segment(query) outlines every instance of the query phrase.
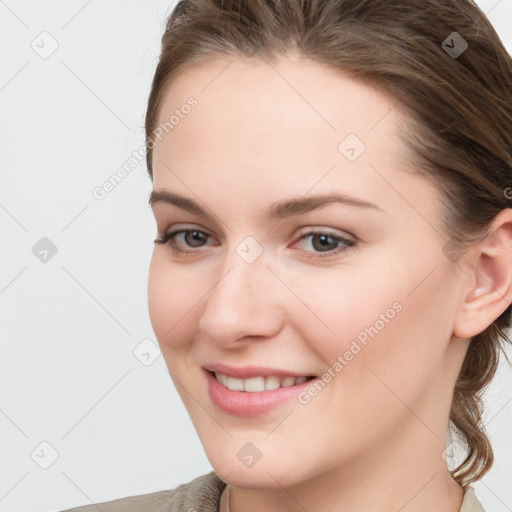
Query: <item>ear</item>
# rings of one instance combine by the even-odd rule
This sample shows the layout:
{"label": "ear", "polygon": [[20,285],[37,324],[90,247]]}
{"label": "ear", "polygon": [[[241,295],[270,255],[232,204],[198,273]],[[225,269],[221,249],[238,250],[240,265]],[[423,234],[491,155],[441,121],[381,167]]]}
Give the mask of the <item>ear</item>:
{"label": "ear", "polygon": [[461,261],[468,265],[470,270],[468,276],[471,280],[470,289],[463,302],[455,320],[453,336],[468,339],[482,332],[503,313],[512,302],[512,207],[501,211],[492,222],[489,232],[485,238],[472,247]]}

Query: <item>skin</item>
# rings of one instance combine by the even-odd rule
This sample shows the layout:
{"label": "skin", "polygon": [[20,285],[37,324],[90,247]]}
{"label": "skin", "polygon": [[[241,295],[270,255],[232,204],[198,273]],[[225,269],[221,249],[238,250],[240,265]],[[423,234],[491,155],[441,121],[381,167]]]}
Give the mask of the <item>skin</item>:
{"label": "skin", "polygon": [[[458,511],[464,492],[448,472],[443,454],[454,385],[468,347],[467,337],[482,331],[510,302],[510,242],[510,210],[497,225],[493,254],[480,266],[484,243],[467,252],[456,265],[441,250],[448,240],[442,229],[441,197],[432,184],[411,170],[399,132],[404,115],[390,98],[332,68],[298,57],[281,57],[271,65],[257,59],[221,58],[182,73],[170,83],[160,110],[159,122],[164,122],[193,95],[199,104],[156,144],[153,155],[154,191],[167,190],[196,201],[214,217],[210,219],[160,201],[152,205],[159,236],[178,228],[199,230],[210,236],[195,245],[181,233],[173,241],[191,254],[173,254],[168,244],[155,244],[150,267],[148,292],[151,321],[167,365],[215,472],[231,485],[231,511],[335,511],[341,502],[345,511]],[[349,348],[352,341],[398,301],[402,308],[306,406],[293,399],[261,416],[246,419],[220,411],[210,399],[201,366],[213,362],[274,367],[320,376]],[[278,221],[266,216],[273,202],[335,191],[375,204],[378,208],[365,208],[335,203]],[[357,134],[367,149],[352,163],[337,148],[349,133]],[[246,263],[235,250],[246,236],[254,237],[264,251],[253,263]],[[312,235],[300,241],[300,236],[315,230],[356,241],[350,248],[336,241],[322,252],[321,242]],[[236,453],[249,441],[261,451],[261,459],[251,468],[244,467]]]}

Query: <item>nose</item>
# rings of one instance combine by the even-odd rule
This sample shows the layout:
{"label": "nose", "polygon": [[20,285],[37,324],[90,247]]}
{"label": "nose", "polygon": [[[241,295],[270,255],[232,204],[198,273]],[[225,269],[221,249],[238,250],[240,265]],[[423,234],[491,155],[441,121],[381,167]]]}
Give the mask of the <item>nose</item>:
{"label": "nose", "polygon": [[284,312],[282,301],[285,297],[283,293],[284,287],[277,277],[268,267],[264,253],[251,263],[247,262],[232,249],[226,257],[211,289],[205,298],[206,304],[198,325],[210,341],[225,348],[231,348],[242,340],[247,341],[272,337],[278,334],[282,327]]}

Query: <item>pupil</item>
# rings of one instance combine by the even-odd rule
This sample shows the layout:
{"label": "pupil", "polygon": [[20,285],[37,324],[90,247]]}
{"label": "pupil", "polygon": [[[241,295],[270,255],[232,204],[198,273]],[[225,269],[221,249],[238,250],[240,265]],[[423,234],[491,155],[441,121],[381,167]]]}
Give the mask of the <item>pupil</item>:
{"label": "pupil", "polygon": [[[326,249],[326,247],[329,248],[329,246],[328,242],[326,245],[325,242],[327,242],[330,238],[332,241],[332,237],[329,235],[315,235],[317,236],[313,238],[313,240],[317,239],[322,241],[323,242],[317,246],[319,247],[315,247],[315,249],[320,248],[320,250]],[[334,247],[331,248],[336,248],[336,243],[334,240],[334,242],[330,244],[330,245]],[[313,245],[315,246],[316,245],[313,241]]]}
{"label": "pupil", "polygon": [[[187,239],[187,243],[192,246],[199,246],[200,244],[203,240],[203,233],[196,231],[191,231],[193,232],[189,232],[186,236],[191,235],[191,239]],[[195,245],[194,242],[199,242],[199,244]],[[192,242],[192,243],[189,242],[193,241]]]}

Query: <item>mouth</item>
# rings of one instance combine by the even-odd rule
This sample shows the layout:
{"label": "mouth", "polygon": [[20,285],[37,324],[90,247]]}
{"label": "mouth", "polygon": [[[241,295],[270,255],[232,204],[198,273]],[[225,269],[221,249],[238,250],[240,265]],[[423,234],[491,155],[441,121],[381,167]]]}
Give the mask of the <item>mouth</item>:
{"label": "mouth", "polygon": [[249,367],[237,368],[219,364],[203,367],[208,394],[213,404],[224,413],[240,417],[251,417],[263,415],[297,398],[300,392],[310,385],[310,381],[317,380],[316,376],[304,374],[296,374],[286,371],[267,368]]}
{"label": "mouth", "polygon": [[232,391],[255,393],[266,391],[272,391],[277,389],[298,386],[306,382],[315,378],[314,376],[297,376],[289,375],[281,376],[277,375],[261,376],[256,376],[248,378],[241,378],[229,376],[220,372],[209,371],[220,384],[226,388]]}

